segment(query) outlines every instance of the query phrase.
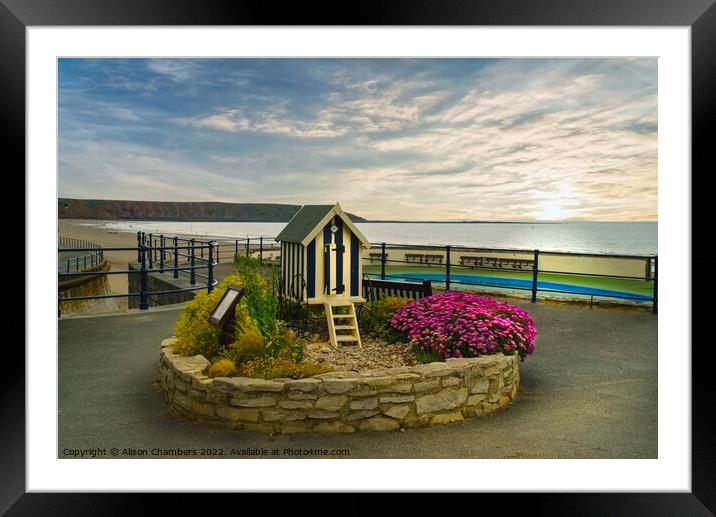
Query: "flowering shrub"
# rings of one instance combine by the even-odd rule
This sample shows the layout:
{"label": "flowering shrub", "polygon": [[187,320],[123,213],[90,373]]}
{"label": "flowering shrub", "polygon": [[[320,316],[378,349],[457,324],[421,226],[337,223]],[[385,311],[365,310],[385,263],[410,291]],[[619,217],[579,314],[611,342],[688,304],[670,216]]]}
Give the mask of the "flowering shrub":
{"label": "flowering shrub", "polygon": [[534,344],[536,333],[534,322],[529,313],[516,306],[477,295],[456,291],[450,291],[436,294],[410,303],[395,311],[390,321],[391,327],[402,332],[418,352],[436,351],[444,358],[453,357],[471,357],[501,352],[507,355],[517,354],[523,359],[534,352]]}

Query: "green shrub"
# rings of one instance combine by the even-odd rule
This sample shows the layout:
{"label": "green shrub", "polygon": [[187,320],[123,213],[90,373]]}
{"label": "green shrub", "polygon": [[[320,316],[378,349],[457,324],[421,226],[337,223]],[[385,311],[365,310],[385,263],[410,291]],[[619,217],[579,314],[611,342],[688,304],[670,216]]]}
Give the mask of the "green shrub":
{"label": "green shrub", "polygon": [[208,367],[207,372],[207,376],[211,378],[220,377],[228,377],[233,375],[236,371],[236,367],[233,361],[227,358],[223,358]]}
{"label": "green shrub", "polygon": [[271,287],[266,278],[255,269],[247,268],[239,270],[238,276],[240,279],[240,284],[244,291],[244,296],[240,303],[248,309],[250,317],[255,320],[262,335],[270,340],[272,337],[280,332],[279,319],[279,301],[277,296],[271,291]]}
{"label": "green shrub", "polygon": [[265,355],[275,357],[286,351],[298,362],[302,361],[304,352],[305,343],[303,340],[299,340],[294,332],[288,328],[282,327],[279,333],[278,333],[266,344]]}
{"label": "green shrub", "polygon": [[409,298],[395,297],[384,297],[371,303],[370,308],[372,311],[371,330],[377,336],[389,342],[394,342],[402,338],[402,333],[398,332],[390,326],[390,320],[394,312],[402,307],[408,302],[413,300]]}
{"label": "green shrub", "polygon": [[422,364],[436,362],[444,362],[444,359],[440,353],[434,350],[430,349],[425,350],[415,349],[415,355],[417,364]]}

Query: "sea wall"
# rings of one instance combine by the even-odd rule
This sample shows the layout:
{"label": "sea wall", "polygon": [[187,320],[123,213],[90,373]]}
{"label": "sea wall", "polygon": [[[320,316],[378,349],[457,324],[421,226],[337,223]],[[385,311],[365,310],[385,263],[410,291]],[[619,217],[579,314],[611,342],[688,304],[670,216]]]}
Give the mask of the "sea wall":
{"label": "sea wall", "polygon": [[[65,298],[111,294],[106,275],[87,275],[85,276],[77,276],[59,277],[58,284],[58,294],[60,298]],[[90,299],[88,300],[78,300],[64,301],[59,304],[60,314],[80,314],[112,312],[117,310],[117,303],[111,299]],[[109,271],[110,265],[109,261],[104,260],[95,266],[83,271],[92,272]]]}
{"label": "sea wall", "polygon": [[208,378],[202,371],[210,364],[203,356],[181,357],[172,352],[173,338],[162,341],[160,357],[160,381],[170,407],[185,416],[196,420],[213,422],[235,429],[241,429],[269,434],[306,432],[319,433],[350,433],[358,431],[384,431],[449,423],[487,414],[506,407],[516,398],[519,382],[519,357],[499,354],[469,359],[450,359],[444,362],[363,372],[332,372],[304,379],[273,379],[269,380],[234,377]]}
{"label": "sea wall", "polygon": [[[148,302],[150,307],[172,304],[183,303],[194,298],[198,291],[179,291],[179,289],[191,287],[189,280],[183,277],[174,279],[172,272],[168,271],[164,273],[153,272],[147,274],[147,280]],[[131,271],[128,275],[129,292],[136,293],[141,292],[141,275],[139,272],[139,266],[135,263],[130,263],[127,268]],[[139,308],[140,300],[138,296],[129,297],[129,309],[135,309]],[[206,282],[202,277],[197,277],[195,287],[201,287],[202,283],[206,287]],[[176,291],[159,294],[151,294],[152,291]],[[201,271],[205,274],[205,269]]]}

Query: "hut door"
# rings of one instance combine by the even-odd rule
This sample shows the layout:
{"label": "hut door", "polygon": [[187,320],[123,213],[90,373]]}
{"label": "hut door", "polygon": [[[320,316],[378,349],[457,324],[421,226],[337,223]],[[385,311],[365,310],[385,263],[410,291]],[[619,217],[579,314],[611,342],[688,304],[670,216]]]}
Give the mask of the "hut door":
{"label": "hut door", "polygon": [[335,265],[335,246],[333,242],[333,232],[330,230],[334,223],[330,222],[323,228],[324,258],[324,295],[333,295],[332,284],[333,286],[332,278],[334,277]]}
{"label": "hut door", "polygon": [[334,220],[325,226],[323,231],[324,243],[324,293],[329,296],[336,294],[342,294],[345,290],[343,279],[343,254],[345,250],[343,243],[343,223],[337,216]]}

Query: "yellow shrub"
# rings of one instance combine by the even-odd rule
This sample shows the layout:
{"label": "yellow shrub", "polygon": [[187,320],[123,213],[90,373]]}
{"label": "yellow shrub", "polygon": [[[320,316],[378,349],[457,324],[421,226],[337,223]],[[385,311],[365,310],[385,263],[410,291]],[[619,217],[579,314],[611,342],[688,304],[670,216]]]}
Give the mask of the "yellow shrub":
{"label": "yellow shrub", "polygon": [[233,275],[226,278],[209,294],[203,291],[197,294],[194,299],[186,303],[175,325],[174,333],[177,338],[173,347],[174,353],[185,356],[191,356],[200,354],[210,360],[220,354],[222,347],[220,330],[211,323],[209,318],[228,288],[230,284],[241,285],[241,278],[237,275]]}
{"label": "yellow shrub", "polygon": [[260,357],[242,364],[237,367],[236,375],[239,376],[270,379],[283,377],[297,379],[309,377],[334,370],[333,366],[327,365],[323,365],[314,363],[298,362],[291,355],[290,350],[286,350],[275,357]]}
{"label": "yellow shrub", "polygon": [[265,340],[256,326],[247,326],[238,336],[234,342],[229,345],[226,355],[233,360],[237,365],[253,359],[261,355],[264,350]]}
{"label": "yellow shrub", "polygon": [[210,365],[207,371],[207,376],[211,378],[218,377],[228,377],[234,374],[236,370],[235,364],[231,360],[226,358],[223,358],[211,365]]}

